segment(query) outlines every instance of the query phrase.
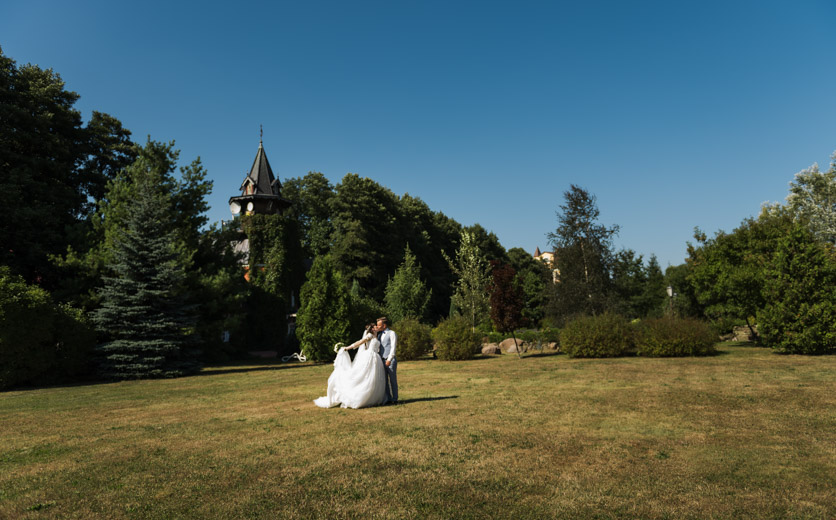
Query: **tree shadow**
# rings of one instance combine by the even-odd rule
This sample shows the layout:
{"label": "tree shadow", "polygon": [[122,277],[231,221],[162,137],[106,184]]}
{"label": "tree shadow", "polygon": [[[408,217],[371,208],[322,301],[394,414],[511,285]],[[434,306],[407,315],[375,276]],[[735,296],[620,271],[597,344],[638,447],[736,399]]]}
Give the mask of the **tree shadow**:
{"label": "tree shadow", "polygon": [[400,399],[398,402],[398,406],[419,402],[436,401],[442,400],[453,399],[460,397],[456,395],[450,396],[428,397],[423,398],[405,399]]}
{"label": "tree shadow", "polygon": [[292,368],[313,367],[326,363],[307,362],[303,363],[297,362],[280,363],[276,361],[271,361],[263,364],[259,364],[252,362],[241,362],[239,366],[226,364],[218,365],[219,369],[214,369],[211,365],[203,367],[199,372],[171,378],[137,378],[115,379],[98,379],[86,376],[74,381],[43,382],[34,384],[26,384],[0,389],[0,394],[8,392],[25,392],[41,390],[94,386],[133,381],[159,381],[180,380],[195,377],[251,372],[280,370]]}
{"label": "tree shadow", "polygon": [[561,355],[565,355],[564,353],[558,350],[537,350],[533,351],[529,350],[529,351],[523,353],[523,358],[532,358],[547,357]]}
{"label": "tree shadow", "polygon": [[240,373],[266,371],[270,371],[287,369],[318,366],[317,364],[307,363],[297,363],[293,364],[289,363],[284,364],[258,365],[250,365],[238,367],[234,367],[214,369],[209,368],[208,370],[205,368],[198,373],[193,375],[198,377],[207,376]]}

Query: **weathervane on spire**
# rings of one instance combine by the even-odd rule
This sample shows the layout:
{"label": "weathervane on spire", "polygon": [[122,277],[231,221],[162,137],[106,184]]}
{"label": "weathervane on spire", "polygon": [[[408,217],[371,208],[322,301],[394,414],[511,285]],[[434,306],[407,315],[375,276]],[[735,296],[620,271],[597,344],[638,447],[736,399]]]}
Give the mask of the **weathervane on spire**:
{"label": "weathervane on spire", "polygon": [[262,144],[263,140],[263,127],[260,123],[260,144]]}

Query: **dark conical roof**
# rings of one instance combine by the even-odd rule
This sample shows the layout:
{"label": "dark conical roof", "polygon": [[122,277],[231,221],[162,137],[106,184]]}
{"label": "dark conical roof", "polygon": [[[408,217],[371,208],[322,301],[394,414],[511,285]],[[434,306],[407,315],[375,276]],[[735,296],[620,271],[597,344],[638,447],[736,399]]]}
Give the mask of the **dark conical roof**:
{"label": "dark conical roof", "polygon": [[247,176],[242,184],[241,189],[243,190],[248,180],[251,180],[255,187],[255,194],[277,195],[280,193],[281,183],[275,178],[263,147],[263,144],[260,142],[256,157],[250,172]]}
{"label": "dark conical roof", "polygon": [[541,253],[539,249],[539,246],[537,246],[535,250],[534,257],[538,257],[541,256]]}
{"label": "dark conical roof", "polygon": [[271,214],[280,213],[285,209],[292,205],[291,201],[281,198],[281,183],[274,175],[261,142],[260,142],[256,157],[249,174],[245,178],[241,186],[241,195],[229,199],[231,212],[236,215],[242,210],[249,214]]}

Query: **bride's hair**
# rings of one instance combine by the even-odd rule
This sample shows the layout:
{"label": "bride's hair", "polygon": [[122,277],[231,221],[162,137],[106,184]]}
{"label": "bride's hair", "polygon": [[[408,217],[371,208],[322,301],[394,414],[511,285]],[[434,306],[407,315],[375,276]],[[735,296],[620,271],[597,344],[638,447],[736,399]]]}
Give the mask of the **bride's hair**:
{"label": "bride's hair", "polygon": [[366,326],[366,332],[372,333],[373,329],[376,327],[376,323],[374,321]]}

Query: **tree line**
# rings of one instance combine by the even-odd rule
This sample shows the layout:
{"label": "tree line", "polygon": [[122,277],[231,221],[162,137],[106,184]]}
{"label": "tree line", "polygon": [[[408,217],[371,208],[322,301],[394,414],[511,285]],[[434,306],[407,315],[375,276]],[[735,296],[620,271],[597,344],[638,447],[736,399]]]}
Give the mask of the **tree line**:
{"label": "tree line", "polygon": [[[1,386],[88,372],[112,378],[179,375],[196,371],[202,362],[220,361],[261,347],[290,352],[315,341],[321,347],[359,334],[365,322],[385,313],[395,321],[411,319],[431,326],[451,316],[463,316],[472,332],[511,331],[519,328],[560,327],[575,316],[613,312],[634,320],[670,313],[710,320],[720,332],[737,323],[749,323],[765,342],[780,350],[816,353],[833,351],[836,166],[823,173],[815,167],[796,175],[786,205],[771,205],[730,233],[719,232],[711,239],[698,229],[685,262],[663,271],[653,255],[648,260],[629,249],[615,251],[612,243],[619,227],[600,224],[595,195],[573,184],[558,203],[557,226],[548,236],[557,261],[548,266],[521,248],[505,249],[494,234],[478,224],[464,226],[409,194],[398,195],[373,180],[349,172],[336,186],[318,171],[284,180],[282,196],[294,203],[284,215],[247,215],[229,226],[210,225],[206,216],[212,183],[198,158],[183,166],[174,144],[150,140],[138,144],[117,118],[94,110],[86,125],[74,105],[79,95],[66,89],[58,73],[32,65],[19,65],[0,51],[0,195],[7,211],[0,225]],[[239,227],[250,239],[250,282],[246,281],[232,243],[239,238]],[[299,334],[287,334],[286,317],[299,294]],[[677,293],[671,301],[665,291],[669,285]]]}

